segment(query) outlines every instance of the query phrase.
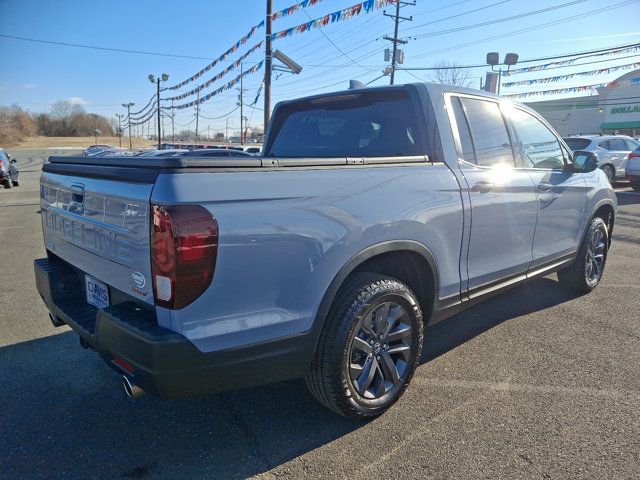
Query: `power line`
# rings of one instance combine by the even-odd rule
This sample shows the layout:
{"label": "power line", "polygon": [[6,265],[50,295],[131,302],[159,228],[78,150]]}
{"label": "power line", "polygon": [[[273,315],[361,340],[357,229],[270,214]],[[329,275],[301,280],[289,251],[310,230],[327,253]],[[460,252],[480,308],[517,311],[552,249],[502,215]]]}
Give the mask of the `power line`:
{"label": "power line", "polygon": [[216,117],[207,117],[203,115],[200,115],[201,118],[209,120],[216,120],[224,118],[232,114],[240,108],[239,106],[229,112],[223,115]]}
{"label": "power line", "polygon": [[54,45],[97,50],[146,55],[157,56],[203,60],[211,60],[211,58],[185,55],[155,52],[123,49],[82,44],[45,40],[4,34],[0,34],[0,37],[30,42]]}
{"label": "power line", "polygon": [[442,35],[450,33],[462,31],[495,24],[536,15],[582,3],[589,0],[574,0],[574,1],[537,10],[511,16],[464,26],[459,26],[452,28],[428,33],[414,36],[416,38],[424,38]]}
{"label": "power line", "polygon": [[[335,42],[324,32],[324,29],[319,29],[319,31],[340,53],[352,63],[356,65],[357,66],[362,68],[362,66],[360,65],[354,60],[346,54],[343,50],[339,48]],[[304,14],[311,20],[312,20],[312,18],[304,8],[303,10]]]}

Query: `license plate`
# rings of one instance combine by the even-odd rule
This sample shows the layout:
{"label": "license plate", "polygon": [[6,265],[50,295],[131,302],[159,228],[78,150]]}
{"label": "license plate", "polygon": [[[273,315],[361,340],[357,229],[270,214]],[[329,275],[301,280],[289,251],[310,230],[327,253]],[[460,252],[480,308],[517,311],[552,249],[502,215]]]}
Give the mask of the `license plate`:
{"label": "license plate", "polygon": [[103,309],[109,306],[109,294],[107,285],[100,281],[89,275],[85,275],[86,297],[88,303],[100,309]]}

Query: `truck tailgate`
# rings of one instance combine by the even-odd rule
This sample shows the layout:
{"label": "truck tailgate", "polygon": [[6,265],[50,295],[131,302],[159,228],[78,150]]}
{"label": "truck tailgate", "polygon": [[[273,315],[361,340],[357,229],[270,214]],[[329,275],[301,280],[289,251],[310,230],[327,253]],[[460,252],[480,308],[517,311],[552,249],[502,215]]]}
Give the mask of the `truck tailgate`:
{"label": "truck tailgate", "polygon": [[43,172],[40,186],[41,213],[45,245],[47,250],[108,286],[112,298],[116,289],[146,303],[153,304],[149,242],[149,204],[153,183],[127,182]]}

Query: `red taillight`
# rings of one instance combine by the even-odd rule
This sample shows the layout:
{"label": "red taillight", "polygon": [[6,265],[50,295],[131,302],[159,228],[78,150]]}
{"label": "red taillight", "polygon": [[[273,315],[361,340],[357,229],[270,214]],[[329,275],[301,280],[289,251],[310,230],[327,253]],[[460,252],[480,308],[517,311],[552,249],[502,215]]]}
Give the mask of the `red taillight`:
{"label": "red taillight", "polygon": [[629,153],[628,158],[629,159],[636,157],[634,158],[640,158],[640,152],[638,151],[633,151]]}
{"label": "red taillight", "polygon": [[154,297],[156,305],[171,309],[180,309],[191,303],[207,289],[212,280],[217,256],[218,230],[217,221],[206,208],[198,205],[188,205],[166,206],[152,205],[151,244],[151,257]]}

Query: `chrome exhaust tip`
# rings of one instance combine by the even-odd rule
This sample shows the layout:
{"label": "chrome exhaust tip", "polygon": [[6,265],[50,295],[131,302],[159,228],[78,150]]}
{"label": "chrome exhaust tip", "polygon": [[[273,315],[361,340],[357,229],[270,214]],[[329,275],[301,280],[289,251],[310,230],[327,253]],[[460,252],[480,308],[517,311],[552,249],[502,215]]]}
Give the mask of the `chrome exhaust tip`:
{"label": "chrome exhaust tip", "polygon": [[128,397],[133,398],[137,398],[143,395],[146,392],[131,382],[131,381],[126,375],[122,375],[122,384],[125,392]]}
{"label": "chrome exhaust tip", "polygon": [[48,314],[51,324],[56,328],[64,325],[64,322],[55,316],[50,312]]}

